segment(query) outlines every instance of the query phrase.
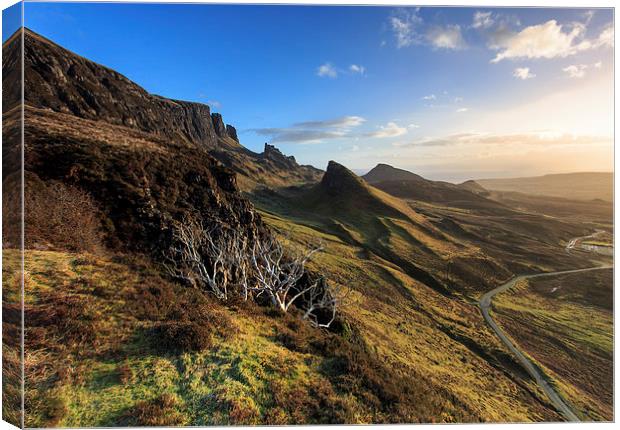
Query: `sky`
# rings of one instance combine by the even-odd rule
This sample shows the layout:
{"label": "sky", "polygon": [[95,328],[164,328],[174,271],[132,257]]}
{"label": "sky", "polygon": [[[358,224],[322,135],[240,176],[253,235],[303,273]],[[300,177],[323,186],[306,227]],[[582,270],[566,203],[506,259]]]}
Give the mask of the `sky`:
{"label": "sky", "polygon": [[284,6],[158,4],[52,3],[25,3],[25,25],[70,50],[118,71],[150,92],[172,98],[206,103],[238,129],[241,144],[259,153],[267,141],[302,163],[324,168],[329,160],[337,161],[360,173],[384,162],[435,179],[458,181],[473,178],[526,176],[575,171],[611,171],[613,167],[613,13],[611,9],[386,7]]}

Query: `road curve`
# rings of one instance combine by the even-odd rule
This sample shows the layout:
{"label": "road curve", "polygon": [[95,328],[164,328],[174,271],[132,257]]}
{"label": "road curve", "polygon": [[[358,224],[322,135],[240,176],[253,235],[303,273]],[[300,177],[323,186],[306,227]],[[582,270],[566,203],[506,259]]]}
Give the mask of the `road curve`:
{"label": "road curve", "polygon": [[492,300],[495,295],[511,288],[517,283],[522,280],[543,277],[582,272],[612,268],[614,266],[606,265],[587,268],[527,275],[521,275],[514,278],[502,285],[490,291],[483,295],[479,302],[479,306],[485,320],[501,340],[516,357],[526,370],[535,380],[561,414],[569,421],[578,422],[579,418],[575,414],[570,407],[547,381],[541,371],[535,367],[532,363],[505,334],[492,318],[489,311],[490,311]]}

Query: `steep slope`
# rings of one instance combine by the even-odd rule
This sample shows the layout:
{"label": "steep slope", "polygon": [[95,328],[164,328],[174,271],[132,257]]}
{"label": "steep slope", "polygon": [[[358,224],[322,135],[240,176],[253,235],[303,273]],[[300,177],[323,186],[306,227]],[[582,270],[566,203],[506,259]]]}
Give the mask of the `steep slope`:
{"label": "steep slope", "polygon": [[481,179],[475,180],[487,190],[517,192],[534,195],[543,195],[564,198],[573,200],[578,199],[584,200],[601,199],[609,202],[613,202],[613,172],[584,172],[582,173],[552,174],[542,176],[532,177],[489,179]]}
{"label": "steep slope", "polygon": [[[30,106],[72,115],[76,117],[139,130],[167,140],[186,143],[191,146],[205,148],[218,159],[244,177],[241,182],[244,188],[251,188],[257,184],[279,185],[318,180],[320,171],[309,166],[299,166],[295,161],[283,165],[267,155],[253,153],[240,145],[236,128],[226,123],[220,114],[211,112],[210,107],[203,104],[170,99],[149,93],[138,85],[116,71],[95,63],[63,48],[26,28],[24,38],[25,103]],[[14,41],[8,41],[7,51],[13,49]],[[10,72],[10,65],[2,65],[6,72]]]}

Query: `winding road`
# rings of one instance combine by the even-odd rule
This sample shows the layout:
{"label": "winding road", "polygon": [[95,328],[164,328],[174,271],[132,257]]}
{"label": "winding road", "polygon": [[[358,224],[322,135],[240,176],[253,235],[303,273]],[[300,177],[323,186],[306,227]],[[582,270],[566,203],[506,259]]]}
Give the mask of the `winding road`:
{"label": "winding road", "polygon": [[[494,296],[515,286],[519,281],[529,279],[574,273],[613,268],[612,264],[594,267],[562,271],[550,272],[528,275],[520,275],[514,278],[502,285],[484,294],[479,301],[479,306],[485,320],[501,340],[516,357],[526,370],[535,380],[561,414],[569,421],[578,422],[579,419],[570,407],[549,383],[547,378],[518,348],[506,335],[493,319],[490,314],[492,300]],[[578,240],[583,238],[577,238],[570,241],[568,249],[572,248]]]}

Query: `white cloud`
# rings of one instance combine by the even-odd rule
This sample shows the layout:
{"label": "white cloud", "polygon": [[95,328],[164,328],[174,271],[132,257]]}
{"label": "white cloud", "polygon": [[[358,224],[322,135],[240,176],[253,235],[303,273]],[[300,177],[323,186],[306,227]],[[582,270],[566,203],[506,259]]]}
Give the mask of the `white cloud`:
{"label": "white cloud", "polygon": [[430,101],[432,100],[436,100],[436,98],[437,98],[435,94],[431,94],[422,97],[422,100]]}
{"label": "white cloud", "polygon": [[317,68],[317,73],[316,71],[317,76],[322,77],[336,78],[338,76],[338,72],[337,71],[332,64],[328,63],[323,64]]}
{"label": "white cloud", "polygon": [[613,26],[610,25],[601,32],[599,36],[595,42],[596,47],[614,47],[614,31]]}
{"label": "white cloud", "polygon": [[407,125],[407,128],[411,129],[415,129],[420,128],[420,125],[416,124],[412,124],[414,123]]}
{"label": "white cloud", "polygon": [[527,67],[524,67],[520,68],[516,68],[513,72],[513,76],[519,79],[524,80],[534,78],[536,75],[530,71],[531,70]]}
{"label": "white cloud", "polygon": [[270,137],[271,142],[276,142],[299,143],[303,144],[312,143],[319,143],[327,140],[354,137],[352,133],[352,129],[361,125],[367,120],[358,116],[345,116],[337,118],[325,120],[300,122],[296,123],[289,127],[279,128],[262,128],[249,130],[259,135]]}
{"label": "white cloud", "polygon": [[585,76],[588,66],[584,64],[581,64],[577,65],[571,65],[561,69],[565,72],[572,78],[582,78]]}
{"label": "white cloud", "polygon": [[464,107],[456,109],[456,112],[459,113],[463,113],[468,111],[470,109],[466,107]]}
{"label": "white cloud", "polygon": [[360,65],[352,64],[349,67],[349,69],[352,73],[357,74],[364,75],[366,70],[364,66]]}
{"label": "white cloud", "polygon": [[501,34],[495,35],[491,45],[492,48],[500,51],[491,62],[496,63],[504,59],[529,58],[562,58],[573,55],[582,51],[608,46],[613,46],[613,30],[611,26],[604,29],[596,40],[589,40],[584,38],[586,27],[583,23],[573,23],[569,25],[563,25],[554,20],[550,20],[542,24],[530,26],[517,33],[502,29]]}
{"label": "white cloud", "polygon": [[474,13],[472,27],[477,29],[479,28],[486,29],[492,27],[495,22],[491,12],[484,12],[478,11]]}
{"label": "white cloud", "polygon": [[442,27],[438,26],[431,27],[427,32],[426,37],[429,43],[435,48],[456,50],[465,48],[466,44],[461,32],[461,29],[459,25],[447,25]]}
{"label": "white cloud", "polygon": [[388,138],[395,137],[403,135],[407,133],[407,128],[398,126],[395,122],[389,122],[384,126],[380,126],[379,130],[372,132],[366,134],[367,137],[380,138]]}
{"label": "white cloud", "polygon": [[595,68],[598,69],[602,68],[602,63],[603,62],[599,61],[593,64],[594,69]]}

